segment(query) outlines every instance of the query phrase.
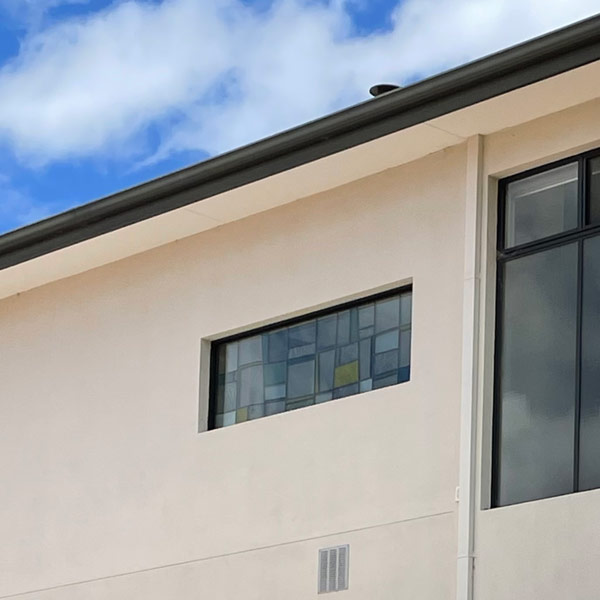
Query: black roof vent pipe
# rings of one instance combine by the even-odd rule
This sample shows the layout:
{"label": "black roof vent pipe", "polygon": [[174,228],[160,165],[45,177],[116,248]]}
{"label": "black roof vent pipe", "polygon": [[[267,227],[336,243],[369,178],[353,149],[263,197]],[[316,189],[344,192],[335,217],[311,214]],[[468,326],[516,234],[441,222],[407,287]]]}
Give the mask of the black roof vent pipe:
{"label": "black roof vent pipe", "polygon": [[369,92],[373,97],[377,97],[400,88],[400,86],[393,84],[389,84],[384,83],[380,84],[373,85],[369,90]]}

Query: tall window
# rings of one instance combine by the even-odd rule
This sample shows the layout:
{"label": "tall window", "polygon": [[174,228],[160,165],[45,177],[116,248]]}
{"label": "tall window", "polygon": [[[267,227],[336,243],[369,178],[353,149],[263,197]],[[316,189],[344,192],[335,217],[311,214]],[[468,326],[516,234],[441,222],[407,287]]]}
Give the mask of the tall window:
{"label": "tall window", "polygon": [[210,428],[218,428],[404,382],[410,378],[411,312],[412,293],[409,287],[380,295],[214,343],[212,350],[212,370]]}
{"label": "tall window", "polygon": [[500,506],[600,487],[600,152],[596,151],[501,181],[499,204],[498,264],[494,442],[493,505]]}

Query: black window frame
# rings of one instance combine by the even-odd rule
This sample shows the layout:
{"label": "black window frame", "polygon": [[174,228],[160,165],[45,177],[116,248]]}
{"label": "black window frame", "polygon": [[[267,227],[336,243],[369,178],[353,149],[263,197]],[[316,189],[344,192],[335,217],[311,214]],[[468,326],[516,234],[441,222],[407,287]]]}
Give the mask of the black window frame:
{"label": "black window frame", "polygon": [[[210,344],[210,356],[207,430],[214,430],[227,429],[227,427],[215,427],[217,411],[218,361],[219,347],[225,344],[260,335],[285,327],[289,327],[309,320],[319,318],[347,310],[359,306],[409,292],[413,293],[413,282],[410,283],[341,303],[322,309],[314,311],[309,311],[298,316],[274,322],[264,326],[245,330],[239,333],[229,336],[212,340]],[[399,385],[410,382],[412,378],[412,343],[413,317],[411,308],[411,346],[410,375],[407,381],[395,384]],[[367,392],[359,392],[351,395],[359,395]],[[342,400],[348,396],[344,396],[336,400]]]}
{"label": "black window frame", "polygon": [[[504,267],[509,261],[575,242],[578,244],[576,338],[575,372],[574,453],[573,488],[561,496],[581,492],[579,484],[581,387],[582,359],[581,355],[582,339],[583,240],[600,235],[600,223],[588,224],[590,211],[589,201],[591,180],[588,167],[591,160],[600,157],[600,148],[596,148],[542,165],[499,180],[498,185],[496,259],[496,282],[493,377],[491,494],[490,509],[535,501],[527,500],[517,503],[499,504],[500,445],[501,441],[500,423],[502,406],[500,395],[501,367],[501,355],[503,327]],[[577,227],[533,241],[506,248],[506,206],[508,184],[576,162],[578,166],[577,211]]]}

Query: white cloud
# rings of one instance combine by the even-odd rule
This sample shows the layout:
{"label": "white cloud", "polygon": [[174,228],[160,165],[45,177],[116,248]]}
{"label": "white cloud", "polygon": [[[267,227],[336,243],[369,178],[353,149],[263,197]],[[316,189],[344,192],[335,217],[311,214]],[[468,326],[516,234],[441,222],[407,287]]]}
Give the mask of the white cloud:
{"label": "white cloud", "polygon": [[[213,155],[367,98],[367,87],[379,81],[403,82],[453,66],[593,14],[598,9],[597,0],[405,0],[394,12],[392,31],[354,38],[345,0],[327,4],[304,0],[276,0],[268,11],[257,12],[237,0],[164,0],[161,4],[138,1],[123,2],[83,18],[73,19],[32,33],[24,40],[19,56],[0,70],[0,136],[10,143],[23,162],[42,163],[84,156],[135,156],[138,160],[159,159],[181,150],[204,150]],[[158,149],[149,146],[143,132],[151,125],[161,138]]]}

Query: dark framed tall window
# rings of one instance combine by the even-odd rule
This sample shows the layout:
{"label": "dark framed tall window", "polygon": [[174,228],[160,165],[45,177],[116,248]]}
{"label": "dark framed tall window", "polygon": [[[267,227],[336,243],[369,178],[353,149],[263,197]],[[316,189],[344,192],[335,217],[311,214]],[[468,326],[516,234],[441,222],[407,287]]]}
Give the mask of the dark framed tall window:
{"label": "dark framed tall window", "polygon": [[211,351],[211,371],[209,428],[218,428],[408,381],[410,377],[412,290],[406,287],[250,332],[214,342]]}
{"label": "dark framed tall window", "polygon": [[498,264],[496,328],[492,506],[502,506],[600,487],[600,154],[599,150],[557,162],[501,181],[499,189]]}

